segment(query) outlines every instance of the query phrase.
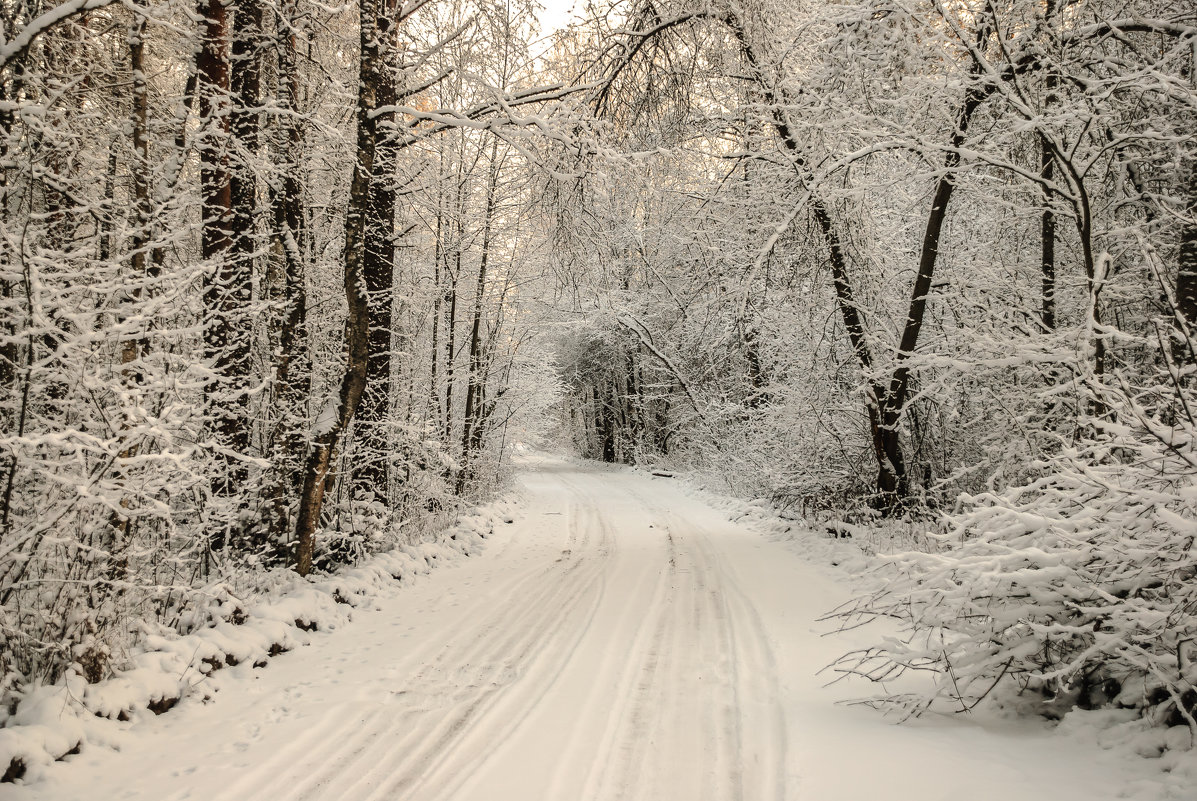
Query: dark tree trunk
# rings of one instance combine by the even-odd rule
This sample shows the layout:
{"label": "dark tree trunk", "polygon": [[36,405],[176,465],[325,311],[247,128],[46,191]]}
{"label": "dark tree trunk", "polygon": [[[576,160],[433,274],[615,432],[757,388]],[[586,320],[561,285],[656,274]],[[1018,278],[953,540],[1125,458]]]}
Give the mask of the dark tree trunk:
{"label": "dark tree trunk", "polygon": [[305,264],[304,190],[302,176],[303,133],[297,121],[299,85],[297,67],[296,0],[286,0],[280,11],[276,47],[278,55],[278,95],[282,109],[279,119],[279,172],[271,191],[273,251],[272,258],[281,263],[281,308],[274,313],[277,327],[278,358],[275,365],[275,385],[274,396],[279,422],[271,443],[272,483],[268,490],[270,501],[268,533],[270,542],[280,546],[289,536],[292,522],[289,511],[301,488],[306,445],[304,408],[310,389],[310,367],[307,351]]}
{"label": "dark tree trunk", "polygon": [[[130,249],[129,274],[132,287],[128,301],[130,312],[139,305],[143,296],[142,286],[148,274],[148,250],[152,219],[150,196],[150,176],[148,118],[148,91],[146,78],[145,49],[146,17],[139,13],[127,32],[132,77],[132,109],[131,120],[134,160],[132,165],[134,220]],[[120,502],[121,511],[111,514],[107,541],[103,544],[110,560],[105,572],[110,582],[123,579],[127,564],[123,554],[131,533],[131,518],[123,511],[129,507],[129,498],[123,497]],[[146,352],[145,340],[126,331],[121,351],[122,372],[126,381],[141,381],[141,374],[135,364]],[[137,454],[136,444],[130,444],[118,454],[121,461],[129,459]]]}
{"label": "dark tree trunk", "polygon": [[629,393],[628,404],[631,417],[631,438],[634,455],[643,452],[648,424],[645,413],[643,388],[639,368],[638,351],[629,350],[626,354],[626,377]]}
{"label": "dark tree trunk", "polygon": [[454,254],[456,265],[448,286],[445,301],[446,305],[445,336],[445,384],[444,437],[446,444],[453,443],[453,402],[455,375],[456,339],[456,317],[458,298],[458,283],[462,260],[462,254],[459,248]]}
{"label": "dark tree trunk", "polygon": [[[16,118],[14,103],[20,93],[21,73],[21,60],[17,59],[8,66],[11,76],[0,73],[0,213],[8,214],[8,185],[11,162],[10,146],[13,141]],[[14,397],[17,392],[18,361],[19,357],[17,339],[15,282],[5,277],[0,280],[0,337],[0,385]],[[8,17],[7,6],[3,12],[3,33],[6,41],[10,41],[15,25]],[[0,265],[6,277],[12,267],[6,248]],[[6,416],[4,423],[11,422]]]}
{"label": "dark tree trunk", "polygon": [[[236,284],[232,302],[241,307],[230,312],[238,322],[237,331],[246,337],[245,347],[237,349],[235,370],[243,382],[248,383],[249,361],[248,337],[251,331],[245,306],[249,301],[256,253],[258,249],[257,224],[258,215],[256,163],[259,146],[261,91],[261,62],[263,39],[263,10],[258,0],[232,0],[230,86],[231,93],[229,158],[230,224],[229,260]],[[244,443],[248,446],[249,422],[246,418],[242,423],[244,430]]]}
{"label": "dark tree trunk", "polygon": [[[438,421],[442,418],[441,400],[438,379],[440,355],[439,348],[439,335],[442,313],[442,297],[441,284],[445,249],[444,244],[444,203],[443,192],[438,185],[436,220],[435,227],[434,260],[433,305],[431,328],[431,342],[430,387],[429,406],[433,419]],[[439,173],[443,174],[444,164],[442,159]]]}
{"label": "dark tree trunk", "polygon": [[[134,217],[135,222],[131,243],[130,270],[135,286],[142,283],[153,272],[148,253],[153,223],[150,193],[150,178],[151,172],[148,123],[148,90],[145,57],[146,16],[139,15],[129,31],[130,66],[133,75],[132,96],[132,127],[133,149],[135,161],[131,169],[133,181]],[[144,354],[144,342],[133,337],[124,343],[122,362],[131,363]],[[134,302],[140,300],[141,292],[134,289]]]}
{"label": "dark tree trunk", "polygon": [[[959,148],[963,145],[972,117],[988,94],[982,87],[974,85],[968,89],[953,132],[942,172],[936,186],[922,242],[919,265],[893,372],[880,404],[880,424],[877,429],[881,461],[878,478],[881,509],[890,510],[907,495],[909,489],[906,468],[900,442],[900,423],[908,396],[910,380],[909,360],[913,357],[920,335],[940,247],[940,239],[949,203],[955,187],[955,172],[960,163]],[[977,36],[981,43],[988,37],[983,32]],[[973,69],[975,79],[979,70]]]}
{"label": "dark tree trunk", "polygon": [[[849,279],[845,252],[827,205],[815,192],[805,152],[784,112],[785,100],[767,80],[759,65],[759,59],[739,19],[733,15],[726,20],[733,33],[763,95],[764,102],[772,109],[772,124],[780,141],[793,162],[809,194],[808,205],[825,243],[838,308],[854,354],[865,373],[874,369],[874,359],[867,339],[866,328]],[[873,449],[878,466],[877,486],[882,499],[904,496],[907,490],[906,471],[896,424],[887,428],[883,408],[888,389],[883,382],[875,382],[870,385],[866,403]]]}
{"label": "dark tree trunk", "polygon": [[458,285],[461,275],[466,226],[465,216],[467,200],[467,181],[463,154],[457,166],[457,179],[453,204],[454,218],[450,223],[454,238],[451,249],[453,266],[449,268],[449,257],[446,253],[445,271],[449,280],[443,303],[445,314],[445,360],[444,381],[445,385],[444,404],[443,436],[447,446],[453,443],[453,421],[454,415],[453,400],[456,375],[456,335],[458,292]]}
{"label": "dark tree trunk", "polygon": [[1197,158],[1189,158],[1184,166],[1182,178],[1184,185],[1180,191],[1186,196],[1185,218],[1182,222],[1176,288],[1176,310],[1177,322],[1173,351],[1179,364],[1197,365],[1197,354],[1193,351],[1197,342]]}
{"label": "dark tree trunk", "polygon": [[[21,311],[17,288],[20,281],[7,278],[16,269],[7,247],[0,252],[0,270],[6,276],[0,279],[0,387],[5,394],[0,407],[0,425],[19,436],[24,434],[27,415],[29,384],[28,370],[22,356],[28,357],[28,349],[19,345]],[[21,95],[24,58],[22,54],[14,58],[0,74],[0,214],[7,214],[9,209],[9,177],[13,164],[10,146],[14,143],[16,118],[15,103]],[[8,530],[18,459],[14,449],[4,458],[0,478],[0,540]],[[6,4],[0,10],[0,24],[6,41],[10,41],[17,28],[16,9]]]}
{"label": "dark tree trunk", "polygon": [[[183,92],[182,101],[184,112],[184,118],[177,128],[173,143],[176,166],[166,183],[173,188],[181,173],[182,166],[185,162],[185,153],[187,142],[188,121],[186,116],[194,110],[198,92],[199,76],[198,68],[192,70],[188,75]],[[150,255],[152,274],[156,275],[160,273],[166,262],[167,248],[161,245],[155,245],[152,249]]]}
{"label": "dark tree trunk", "polygon": [[482,249],[476,285],[469,343],[469,359],[463,423],[461,468],[456,485],[457,495],[462,494],[469,479],[474,449],[482,438],[482,428],[481,415],[485,383],[483,351],[482,326],[487,275],[490,253],[493,220],[496,203],[498,170],[497,159],[497,140],[491,147],[491,161],[483,225]]}
{"label": "dark tree trunk", "polygon": [[[954,172],[959,163],[958,149],[963,142],[972,116],[988,94],[985,88],[974,83],[966,92],[945,162],[945,169],[937,183],[923,240],[918,271],[893,371],[888,384],[879,382],[872,385],[867,403],[874,450],[878,463],[877,487],[880,507],[889,512],[908,492],[908,480],[900,440],[900,424],[908,393],[910,376],[908,362],[917,345],[939,250],[941,230],[955,184]],[[827,246],[837,303],[854,352],[865,371],[872,369],[874,360],[865,335],[865,328],[848,279],[846,258],[826,204],[814,193],[804,152],[783,111],[785,104],[759,67],[759,60],[739,18],[732,14],[724,19],[732,31],[773,116],[773,124],[780,140],[793,161],[810,193],[809,205]],[[981,21],[977,34],[978,45],[983,46],[991,32],[988,21]],[[973,64],[969,76],[975,81],[981,76],[982,66]]]}
{"label": "dark tree trunk", "polygon": [[[948,152],[934,192],[921,247],[919,264],[906,319],[888,386],[875,388],[879,406],[878,423],[875,427],[875,448],[880,462],[877,483],[879,508],[887,512],[893,511],[909,491],[906,467],[900,441],[900,425],[908,396],[911,377],[909,363],[917,347],[940,248],[940,239],[950,200],[955,187],[955,174],[960,162],[960,148],[964,144],[972,118],[989,93],[989,89],[978,82],[984,68],[975,62],[970,68],[971,83],[967,89],[949,144]],[[977,47],[983,48],[991,33],[989,22],[982,20],[977,31]]]}
{"label": "dark tree trunk", "polygon": [[115,142],[110,147],[105,174],[104,189],[104,210],[97,220],[98,252],[100,262],[107,262],[112,258],[115,248],[115,238],[113,218],[118,161],[117,150]]}
{"label": "dark tree trunk", "polygon": [[[371,183],[364,258],[364,271],[371,318],[367,367],[367,386],[360,413],[362,451],[364,457],[356,471],[357,477],[378,501],[389,507],[390,419],[392,388],[392,355],[396,221],[396,201],[395,178],[397,150],[393,135],[394,112],[378,114],[379,138],[376,153],[374,173]],[[397,100],[397,89],[393,61],[392,37],[383,37],[380,43],[383,53],[379,72],[378,103],[380,107],[393,106]]]}
{"label": "dark tree trunk", "polygon": [[[205,281],[204,305],[205,309],[204,332],[205,354],[215,376],[206,389],[208,413],[214,447],[213,494],[231,498],[242,488],[247,474],[237,455],[249,451],[249,436],[247,387],[249,348],[246,306],[249,300],[250,277],[239,260],[230,255],[234,217],[228,153],[230,72],[228,56],[229,26],[228,12],[222,0],[202,0],[199,11],[202,21],[201,47],[197,57],[197,90],[202,131],[199,149],[202,208],[201,255],[211,270]],[[213,533],[212,547],[219,550],[227,543],[227,531]]]}
{"label": "dark tree trunk", "polygon": [[361,26],[360,35],[359,84],[356,111],[356,158],[346,219],[343,255],[345,289],[348,307],[348,317],[345,330],[347,360],[338,395],[330,400],[317,419],[305,468],[297,524],[296,571],[301,575],[309,574],[313,562],[315,533],[319,523],[330,468],[337,445],[356,413],[366,386],[370,328],[368,294],[365,287],[364,266],[365,236],[378,131],[377,119],[371,114],[378,104],[380,52],[377,0],[359,0]]}
{"label": "dark tree trunk", "polygon": [[[1081,247],[1081,255],[1086,277],[1089,305],[1089,326],[1094,352],[1094,373],[1099,380],[1105,375],[1107,358],[1105,336],[1100,330],[1102,323],[1101,293],[1107,276],[1098,274],[1099,266],[1093,245],[1092,205],[1083,175],[1077,170],[1075,165],[1068,161],[1061,161],[1064,173],[1070,181],[1075,222]],[[1092,413],[1101,416],[1105,411],[1100,401],[1094,400]]]}
{"label": "dark tree trunk", "polygon": [[[1042,189],[1043,208],[1040,221],[1041,257],[1041,323],[1046,333],[1056,330],[1056,261],[1055,256],[1056,224],[1052,201],[1052,195],[1048,186],[1055,178],[1054,157],[1047,137],[1041,133],[1038,137],[1040,175],[1045,184]],[[1044,81],[1045,95],[1044,106],[1047,111],[1055,105],[1058,80],[1054,71],[1049,66]],[[1045,0],[1044,24],[1050,29],[1055,24],[1056,0]]]}
{"label": "dark tree trunk", "polygon": [[238,262],[239,273],[251,273],[253,255],[256,249],[256,181],[254,160],[259,146],[260,85],[263,12],[258,0],[233,0],[231,79],[233,106],[230,113],[231,131],[235,147],[230,148],[234,156],[230,168],[231,220],[231,258]]}
{"label": "dark tree trunk", "polygon": [[612,388],[604,382],[604,392],[600,392],[599,386],[595,385],[593,392],[595,407],[595,425],[598,436],[602,461],[613,464],[616,460],[616,426],[612,407],[610,402],[606,396]]}
{"label": "dark tree trunk", "polygon": [[[1054,331],[1056,327],[1056,270],[1055,251],[1056,229],[1054,212],[1052,208],[1050,191],[1045,187],[1042,193],[1044,206],[1041,215],[1040,225],[1041,247],[1041,323],[1045,331]],[[1044,137],[1039,137],[1041,176],[1045,182],[1051,182],[1054,177],[1054,160]]]}
{"label": "dark tree trunk", "polygon": [[[230,388],[236,391],[233,401],[238,419],[230,419],[229,427],[239,429],[229,446],[246,452],[250,447],[251,422],[249,418],[250,350],[252,327],[248,308],[258,247],[257,224],[258,215],[256,163],[259,146],[260,85],[263,11],[258,0],[232,0],[230,84],[231,93],[229,157],[230,231],[228,262],[231,271],[229,284],[226,288],[229,319],[238,339],[225,345],[233,345],[229,365],[234,381]],[[226,495],[243,490],[247,472],[243,466],[229,464],[229,475],[239,484],[225,487]],[[237,547],[248,547],[254,543],[239,542]]]}

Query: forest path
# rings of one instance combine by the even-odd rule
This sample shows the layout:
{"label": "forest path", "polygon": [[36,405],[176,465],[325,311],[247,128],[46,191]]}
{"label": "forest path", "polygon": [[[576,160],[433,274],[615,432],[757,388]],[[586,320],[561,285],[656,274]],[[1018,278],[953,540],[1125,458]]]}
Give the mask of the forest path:
{"label": "forest path", "polygon": [[847,593],[801,559],[792,546],[767,540],[684,493],[671,480],[535,455],[523,459],[521,516],[495,532],[483,556],[450,564],[359,612],[351,626],[319,636],[311,647],[276,658],[266,670],[223,671],[213,678],[216,703],[185,702],[169,714],[134,725],[118,753],[92,747],[33,786],[12,788],[12,798],[262,801],[703,801],[885,801],[1115,798],[1127,776],[1095,761],[1096,750],[1071,745],[1034,728],[933,719],[898,728],[869,710],[840,707],[814,671],[854,644],[821,637],[817,617]]}

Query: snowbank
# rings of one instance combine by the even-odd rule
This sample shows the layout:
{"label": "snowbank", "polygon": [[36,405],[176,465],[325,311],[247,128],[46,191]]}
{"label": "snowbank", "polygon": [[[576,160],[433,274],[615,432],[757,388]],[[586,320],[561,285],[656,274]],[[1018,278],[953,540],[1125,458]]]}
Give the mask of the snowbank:
{"label": "snowbank", "polygon": [[[877,589],[886,579],[880,568],[890,563],[886,555],[917,548],[918,526],[897,521],[882,521],[875,525],[850,524],[840,521],[815,525],[795,514],[776,509],[767,499],[747,501],[704,487],[698,474],[680,474],[652,480],[674,482],[686,494],[724,512],[732,520],[747,525],[774,540],[785,542],[822,572],[864,594]],[[1120,759],[1132,757],[1155,760],[1158,770],[1151,779],[1137,779],[1127,790],[1126,797],[1146,801],[1161,799],[1192,799],[1197,782],[1197,753],[1188,726],[1160,727],[1134,709],[1107,708],[1091,710],[1075,708],[1065,713],[1054,727],[1054,735],[1065,740],[1095,746]],[[1003,717],[1025,717],[1036,713],[1031,704],[1000,698],[977,712],[997,720]]]}
{"label": "snowbank", "polygon": [[352,621],[352,609],[395,590],[397,582],[408,582],[443,563],[478,553],[498,522],[512,519],[513,496],[480,507],[459,519],[456,524],[421,543],[374,555],[358,566],[305,580],[284,569],[261,576],[262,590],[240,599],[224,584],[208,588],[212,603],[201,611],[201,619],[183,620],[178,631],[137,622],[141,630],[138,645],[115,676],[91,685],[73,671],[58,685],[32,687],[24,692],[15,711],[0,719],[0,765],[3,781],[36,781],[50,763],[90,746],[112,746],[118,722],[133,721],[149,713],[163,714],[185,697],[203,693],[206,678],[216,670],[247,663],[256,668],[267,666],[270,658],[310,643],[320,632],[336,629]]}

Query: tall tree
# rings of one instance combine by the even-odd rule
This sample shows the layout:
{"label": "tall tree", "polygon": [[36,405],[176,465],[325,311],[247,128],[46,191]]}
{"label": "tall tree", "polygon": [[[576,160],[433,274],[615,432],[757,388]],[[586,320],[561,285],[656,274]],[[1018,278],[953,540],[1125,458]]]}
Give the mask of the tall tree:
{"label": "tall tree", "polygon": [[376,150],[373,175],[370,182],[364,244],[363,272],[369,299],[370,324],[366,390],[359,418],[366,455],[356,470],[358,479],[383,506],[389,506],[389,491],[392,435],[391,401],[395,388],[392,383],[393,327],[396,288],[394,282],[397,249],[396,188],[399,148],[394,107],[398,100],[398,29],[392,28],[380,36],[377,103],[384,110],[377,115],[380,139]]}
{"label": "tall tree", "polygon": [[[246,222],[234,210],[230,164],[231,74],[229,55],[231,22],[225,0],[200,0],[199,13],[201,20],[200,46],[196,59],[197,89],[201,135],[199,146],[202,224],[200,253],[208,268],[204,290],[204,330],[205,354],[211,365],[212,376],[206,388],[214,461],[218,466],[214,472],[212,488],[216,497],[235,498],[247,475],[242,459],[249,450],[248,396],[250,337],[248,322],[252,275],[247,260],[233,252],[235,225]],[[213,537],[213,547],[220,550],[228,541],[228,523],[219,526]],[[242,70],[247,64],[238,63],[239,85],[245,89]],[[245,201],[247,191],[242,183],[240,200]],[[239,124],[249,124],[242,117]]]}
{"label": "tall tree", "polygon": [[366,224],[370,211],[370,188],[379,136],[379,123],[376,113],[385,64],[382,55],[383,40],[390,26],[400,21],[382,17],[379,0],[359,0],[360,32],[359,36],[358,85],[355,120],[356,135],[354,152],[355,160],[345,221],[345,233],[342,254],[345,293],[348,309],[345,331],[346,362],[337,395],[331,398],[317,417],[305,466],[296,526],[296,572],[306,576],[312,568],[316,531],[322,511],[329,473],[335,450],[357,411],[367,384],[370,343],[370,318],[369,295],[364,273]]}
{"label": "tall tree", "polygon": [[298,0],[287,0],[277,9],[275,47],[277,55],[277,92],[280,108],[277,120],[277,139],[274,146],[279,167],[269,184],[271,210],[271,260],[276,266],[274,293],[279,307],[274,312],[273,327],[277,332],[273,340],[278,350],[273,383],[277,423],[270,442],[272,471],[267,529],[270,541],[276,545],[286,542],[295,527],[290,510],[299,497],[304,459],[307,397],[311,386],[311,365],[308,352],[306,270],[307,233],[304,221],[303,142],[298,64],[300,34]]}

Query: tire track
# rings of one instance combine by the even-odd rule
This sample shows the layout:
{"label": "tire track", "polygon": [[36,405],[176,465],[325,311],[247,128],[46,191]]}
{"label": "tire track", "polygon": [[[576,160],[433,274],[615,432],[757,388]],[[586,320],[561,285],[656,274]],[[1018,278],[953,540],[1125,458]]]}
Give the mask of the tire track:
{"label": "tire track", "polygon": [[699,749],[709,757],[701,796],[726,801],[749,799],[785,800],[786,733],[777,664],[758,613],[715,549],[716,534],[695,521],[663,507],[660,503],[632,489],[628,491],[659,519],[663,520],[675,541],[679,574],[689,575],[690,585],[678,589],[691,594],[693,618],[689,621],[696,645],[696,667],[718,667],[711,676],[713,686],[703,687],[691,703],[705,711],[700,727],[706,735]]}
{"label": "tire track", "polygon": [[[537,644],[557,631],[592,585],[598,567],[588,567],[586,558],[595,525],[595,512],[574,502],[570,505],[566,539],[557,559],[506,582],[496,595],[505,600],[489,608],[478,621],[458,627],[447,641],[434,642],[410,652],[390,674],[406,688],[378,699],[378,687],[365,687],[361,693],[371,709],[363,715],[363,709],[332,710],[300,737],[218,797],[229,801],[260,797],[292,801],[310,801],[323,797],[355,797],[345,793],[377,784],[380,790],[403,783],[395,779],[438,748],[446,751],[490,696],[501,692],[519,678],[521,664],[529,660]],[[303,758],[320,752],[322,761],[313,771]],[[477,612],[476,604],[461,616],[462,622]],[[348,787],[343,778],[352,777]]]}
{"label": "tire track", "polygon": [[677,554],[673,538],[669,537],[664,561],[659,570],[657,583],[639,634],[628,656],[628,667],[620,682],[617,703],[608,717],[607,733],[592,765],[583,798],[596,800],[629,798],[644,771],[645,764],[652,756],[647,745],[661,718],[661,699],[667,680],[663,678],[670,666],[669,650],[674,644],[676,582],[678,578]]}
{"label": "tire track", "polygon": [[[505,736],[525,719],[549,687],[531,680],[538,676],[554,676],[558,665],[567,658],[584,628],[563,643],[557,642],[568,621],[579,615],[584,621],[601,599],[601,576],[610,538],[592,504],[576,504],[575,522],[549,586],[524,608],[541,612],[537,615],[512,616],[508,611],[500,611],[494,630],[508,633],[472,650],[472,660],[492,665],[504,657],[503,665],[512,673],[506,680],[471,684],[462,701],[439,726],[429,732],[417,726],[406,739],[419,743],[403,753],[406,743],[396,746],[391,755],[399,755],[384,781],[362,801],[385,798],[442,797],[441,793],[461,785],[480,765],[480,759],[459,759],[466,741],[470,736],[488,741]],[[449,781],[441,774],[456,761],[471,765],[471,771],[453,771]],[[531,674],[531,669],[538,660],[550,663]],[[594,529],[598,528],[600,542],[592,547]],[[594,596],[588,608],[583,602],[589,594]],[[447,661],[451,664],[461,658],[452,656]],[[498,726],[490,721],[497,716]]]}
{"label": "tire track", "polygon": [[702,525],[675,516],[675,521],[691,532],[691,552],[718,591],[709,593],[708,600],[730,655],[732,701],[725,709],[724,722],[735,735],[734,750],[729,755],[740,772],[735,778],[734,794],[728,798],[785,799],[785,759],[787,738],[777,663],[758,612],[728,567],[728,560],[717,555],[713,542],[718,538]]}
{"label": "tire track", "polygon": [[[382,703],[378,697],[380,687],[366,686],[358,694],[371,711],[364,713],[357,707],[331,710],[317,722],[245,777],[229,786],[227,790],[216,797],[216,801],[232,801],[260,797],[274,787],[288,786],[290,791],[279,798],[301,798],[304,790],[341,771],[343,757],[354,750],[360,743],[376,735],[384,716],[422,710],[396,707],[396,696],[405,692],[385,695]],[[435,639],[408,653],[389,671],[393,680],[402,680],[417,665],[444,665],[457,657],[450,644]],[[543,582],[543,577],[553,569],[549,566],[533,568],[506,581],[494,595],[511,598],[527,597],[527,588]],[[480,623],[467,623],[478,611],[471,607],[459,614],[454,630],[465,632],[466,641],[480,631],[495,630],[503,613],[494,611]],[[324,765],[313,772],[303,759],[307,755],[322,751],[327,755]],[[331,752],[319,745],[330,742],[334,744]],[[571,529],[567,543],[577,537]]]}
{"label": "tire track", "polygon": [[[488,592],[454,617],[453,629],[408,651],[376,679],[361,687],[355,702],[327,712],[298,737],[217,797],[223,801],[266,797],[279,800],[434,801],[487,798],[482,775],[495,766],[499,748],[530,725],[562,676],[572,669],[578,715],[555,753],[541,756],[556,763],[545,776],[545,801],[686,798],[695,801],[785,801],[785,729],[776,664],[758,614],[714,545],[721,537],[614,474],[538,473],[536,495],[562,495],[566,525],[531,544],[532,564],[485,586]],[[615,518],[653,527],[640,561],[610,559],[621,536],[612,529]],[[585,641],[592,656],[597,646],[590,628],[599,612],[618,622],[602,635],[608,642],[600,662],[578,663],[575,656]],[[606,586],[618,574],[630,599],[616,612]],[[577,670],[592,676],[583,693],[577,693]]]}
{"label": "tire track", "polygon": [[[570,600],[562,603],[551,627],[528,632],[523,652],[518,658],[525,668],[519,679],[503,692],[480,699],[479,709],[471,709],[472,726],[458,730],[434,747],[425,748],[428,760],[412,759],[418,764],[424,762],[423,770],[413,771],[411,776],[394,777],[370,800],[403,790],[403,794],[391,797],[448,797],[468,781],[486,762],[486,754],[492,750],[494,742],[505,741],[522,726],[551,688],[580,642],[602,600],[603,565],[610,553],[610,532],[592,504],[587,504],[587,513],[600,534],[591,554],[590,526],[570,556],[587,569],[578,576],[562,583],[575,585]],[[462,760],[469,738],[482,741],[473,752],[484,754],[481,758]],[[579,618],[577,626],[568,625],[573,617]],[[461,770],[462,761],[470,766],[468,770]],[[588,604],[583,602],[586,595],[593,595]]]}

